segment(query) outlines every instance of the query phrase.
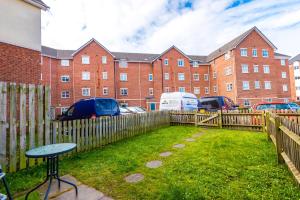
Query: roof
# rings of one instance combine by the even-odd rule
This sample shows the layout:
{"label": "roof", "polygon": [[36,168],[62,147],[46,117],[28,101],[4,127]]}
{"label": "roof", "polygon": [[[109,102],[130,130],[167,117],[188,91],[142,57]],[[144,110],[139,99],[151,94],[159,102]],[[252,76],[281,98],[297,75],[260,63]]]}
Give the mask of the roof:
{"label": "roof", "polygon": [[291,57],[291,56],[279,53],[275,52],[274,54],[275,58],[280,59],[290,59]]}
{"label": "roof", "polygon": [[300,61],[300,54],[297,55],[289,60],[289,64],[293,64],[293,62],[298,61]]}
{"label": "roof", "polygon": [[172,46],[157,56],[153,61],[153,62],[158,59],[163,55],[170,51],[172,49],[174,49],[181,53],[183,55],[190,60],[192,59],[189,57],[178,48],[174,45]]}
{"label": "roof", "polygon": [[61,59],[71,59],[73,58],[72,54],[76,51],[72,50],[60,50],[44,46],[42,46],[41,51],[42,55],[43,55],[54,58]]}
{"label": "roof", "polygon": [[160,55],[158,54],[141,53],[134,53],[118,52],[112,52],[112,53],[118,61],[124,59],[128,61],[133,61],[150,62],[158,56]]}
{"label": "roof", "polygon": [[252,31],[256,31],[261,37],[275,49],[276,49],[276,46],[260,31],[255,25],[254,27],[245,32],[232,40],[216,50],[209,54],[207,60],[208,62],[226,53],[226,52],[231,50],[237,47]]}
{"label": "roof", "polygon": [[50,8],[50,7],[45,4],[42,0],[23,0],[26,2],[43,10],[46,10]]}

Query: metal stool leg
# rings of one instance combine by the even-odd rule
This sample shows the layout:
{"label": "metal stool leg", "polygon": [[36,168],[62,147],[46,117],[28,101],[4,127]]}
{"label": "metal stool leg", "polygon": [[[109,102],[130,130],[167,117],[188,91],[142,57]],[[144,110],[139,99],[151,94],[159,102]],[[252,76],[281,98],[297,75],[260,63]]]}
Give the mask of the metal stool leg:
{"label": "metal stool leg", "polygon": [[6,181],[6,179],[4,176],[2,180],[4,185],[4,186],[6,190],[7,195],[9,199],[9,200],[13,200],[12,196],[9,190],[8,185]]}

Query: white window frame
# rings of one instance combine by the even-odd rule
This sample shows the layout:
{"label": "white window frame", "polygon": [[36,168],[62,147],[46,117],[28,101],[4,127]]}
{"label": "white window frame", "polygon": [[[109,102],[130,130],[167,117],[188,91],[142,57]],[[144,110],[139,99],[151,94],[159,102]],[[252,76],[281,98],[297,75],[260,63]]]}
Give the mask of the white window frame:
{"label": "white window frame", "polygon": [[[271,90],[272,89],[271,85],[271,81],[264,81],[264,88],[267,90]],[[269,87],[266,86],[271,86]]]}
{"label": "white window frame", "polygon": [[102,62],[102,64],[107,64],[107,56],[102,56],[101,60]]}
{"label": "white window frame", "polygon": [[66,66],[70,66],[70,60],[66,59],[62,59],[61,62],[61,66],[68,67]]}
{"label": "white window frame", "polygon": [[[120,95],[123,96],[128,96],[128,88],[120,88]],[[126,94],[123,92],[126,91]]]}
{"label": "white window frame", "polygon": [[285,72],[281,72],[281,77],[285,79],[287,78],[287,73]]}
{"label": "white window frame", "polygon": [[104,80],[108,80],[108,72],[102,72],[102,79]]}
{"label": "white window frame", "polygon": [[107,87],[103,87],[102,92],[103,95],[106,96],[109,94],[109,88]]}
{"label": "white window frame", "polygon": [[[258,49],[254,48],[252,50],[252,57],[258,57],[257,50]],[[254,54],[254,52],[255,52],[255,53]]]}
{"label": "white window frame", "polygon": [[[269,57],[269,53],[267,49],[262,49],[262,57],[264,58],[268,58]],[[266,53],[266,55],[263,54]]]}
{"label": "white window frame", "polygon": [[183,73],[178,73],[178,80],[180,81],[184,81],[185,79],[185,74]]}
{"label": "white window frame", "polygon": [[231,55],[230,56],[230,51],[227,51],[224,55],[224,59],[226,60],[230,59]]}
{"label": "white window frame", "polygon": [[153,74],[149,74],[148,76],[148,80],[151,81],[153,81]]}
{"label": "white window frame", "polygon": [[[70,82],[70,76],[68,75],[62,75],[61,78],[61,82],[67,83],[65,82]],[[67,80],[66,81],[66,79],[67,79]]]}
{"label": "white window frame", "polygon": [[86,55],[82,55],[82,64],[86,65],[90,64],[90,56]]}
{"label": "white window frame", "polygon": [[240,56],[245,57],[247,57],[248,52],[247,54],[247,48],[240,48]]}
{"label": "white window frame", "polygon": [[254,73],[258,73],[259,71],[259,65],[253,65],[253,71]]}
{"label": "white window frame", "polygon": [[167,66],[169,65],[169,62],[167,58],[165,59],[164,60],[164,65]]}
{"label": "white window frame", "polygon": [[209,88],[207,87],[204,88],[205,94],[209,94]]}
{"label": "white window frame", "polygon": [[270,74],[270,66],[268,65],[263,65],[263,69],[265,74]]}
{"label": "white window frame", "polygon": [[123,59],[120,59],[119,62],[119,67],[122,68],[127,68],[128,67],[128,63],[127,60]]}
{"label": "white window frame", "polygon": [[[90,88],[85,88],[87,87],[83,88],[82,89],[82,96],[88,97],[91,96],[90,90],[91,92]],[[86,92],[87,92],[87,93],[86,94]]]}
{"label": "white window frame", "polygon": [[178,87],[178,91],[181,92],[185,92],[185,87]]}
{"label": "white window frame", "polygon": [[280,59],[281,66],[285,66],[286,64],[286,60],[284,59]]}
{"label": "white window frame", "polygon": [[241,65],[242,69],[242,73],[249,73],[249,68],[248,64],[243,64]]}
{"label": "white window frame", "polygon": [[83,72],[82,73],[82,80],[90,80],[90,72],[85,71]]}
{"label": "white window frame", "polygon": [[200,94],[200,87],[194,87],[194,94]]}
{"label": "white window frame", "polygon": [[233,75],[232,74],[232,68],[233,67],[229,66],[225,68],[225,76]]}
{"label": "white window frame", "polygon": [[213,73],[213,79],[216,79],[217,77],[217,72],[215,70]]}
{"label": "white window frame", "polygon": [[283,84],[282,86],[283,92],[287,92],[288,90],[288,85],[287,84]]}
{"label": "white window frame", "polygon": [[200,75],[198,73],[194,73],[193,76],[193,80],[195,81],[199,81],[200,79]]}
{"label": "white window frame", "polygon": [[[242,89],[245,90],[250,90],[250,85],[249,81],[242,81]],[[247,87],[244,86],[249,86]]]}
{"label": "white window frame", "polygon": [[226,91],[229,92],[233,90],[233,84],[231,83],[226,83]]}
{"label": "white window frame", "polygon": [[261,88],[260,85],[260,81],[254,81],[254,88],[256,89],[260,89]]}
{"label": "white window frame", "polygon": [[164,73],[164,78],[165,80],[169,80],[170,76],[169,78],[169,73]]}
{"label": "white window frame", "polygon": [[177,61],[178,67],[184,67],[184,59],[178,59]]}
{"label": "white window frame", "polygon": [[69,107],[63,107],[59,108],[61,109],[61,114],[62,114],[68,111]]}
{"label": "white window frame", "polygon": [[244,99],[243,105],[246,107],[250,107],[251,105],[251,103],[249,99]]}
{"label": "white window frame", "polygon": [[[61,97],[62,99],[66,99],[70,98],[70,91],[66,90],[62,91],[61,92]],[[67,94],[68,94],[68,95],[67,96]]]}
{"label": "white window frame", "polygon": [[193,61],[193,65],[191,65],[195,68],[199,67],[199,65],[197,61]]}
{"label": "white window frame", "polygon": [[217,93],[217,86],[213,86],[213,92],[216,93]]}
{"label": "white window frame", "polygon": [[204,74],[204,81],[208,81],[209,79],[209,75],[208,74]]}
{"label": "white window frame", "polygon": [[170,92],[170,87],[165,87],[164,90],[166,93]]}
{"label": "white window frame", "polygon": [[149,88],[148,93],[149,91],[149,96],[153,96],[154,95],[154,91],[153,88]]}
{"label": "white window frame", "polygon": [[127,73],[120,73],[120,81],[124,82],[128,81]]}

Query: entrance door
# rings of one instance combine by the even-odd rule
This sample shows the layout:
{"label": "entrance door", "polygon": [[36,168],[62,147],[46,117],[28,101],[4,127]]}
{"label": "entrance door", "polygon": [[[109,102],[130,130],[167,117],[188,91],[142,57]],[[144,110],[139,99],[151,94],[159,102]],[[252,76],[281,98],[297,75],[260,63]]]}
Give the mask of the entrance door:
{"label": "entrance door", "polygon": [[151,111],[155,111],[156,109],[156,104],[154,103],[150,103],[150,109]]}

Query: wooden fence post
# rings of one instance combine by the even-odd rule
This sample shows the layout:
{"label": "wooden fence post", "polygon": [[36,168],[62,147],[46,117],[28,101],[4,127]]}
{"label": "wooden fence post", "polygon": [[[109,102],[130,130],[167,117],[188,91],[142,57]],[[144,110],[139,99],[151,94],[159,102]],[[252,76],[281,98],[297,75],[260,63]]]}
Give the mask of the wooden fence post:
{"label": "wooden fence post", "polygon": [[195,112],[194,117],[194,122],[195,126],[199,125],[197,123],[197,112]]}
{"label": "wooden fence post", "polygon": [[0,164],[2,164],[2,168],[3,168],[5,172],[7,168],[7,150],[6,152],[7,144],[7,130],[8,126],[7,119],[7,83],[3,82],[0,82]]}
{"label": "wooden fence post", "polygon": [[262,126],[262,132],[265,133],[266,132],[265,127],[266,127],[265,124],[265,111],[262,111],[261,121],[262,120],[261,122]]}
{"label": "wooden fence post", "polygon": [[220,110],[218,111],[218,115],[219,121],[218,119],[219,123],[219,128],[222,129],[222,110]]}
{"label": "wooden fence post", "polygon": [[281,135],[280,124],[280,120],[279,116],[276,116],[275,119],[275,129],[276,145],[277,154],[278,162],[279,164],[284,163],[284,161],[281,155],[282,151],[282,140]]}
{"label": "wooden fence post", "polygon": [[265,125],[264,129],[266,130],[268,136],[268,140],[272,141],[271,140],[270,134],[271,134],[269,129],[270,121],[270,114],[267,110],[265,117],[266,115],[265,120]]}

